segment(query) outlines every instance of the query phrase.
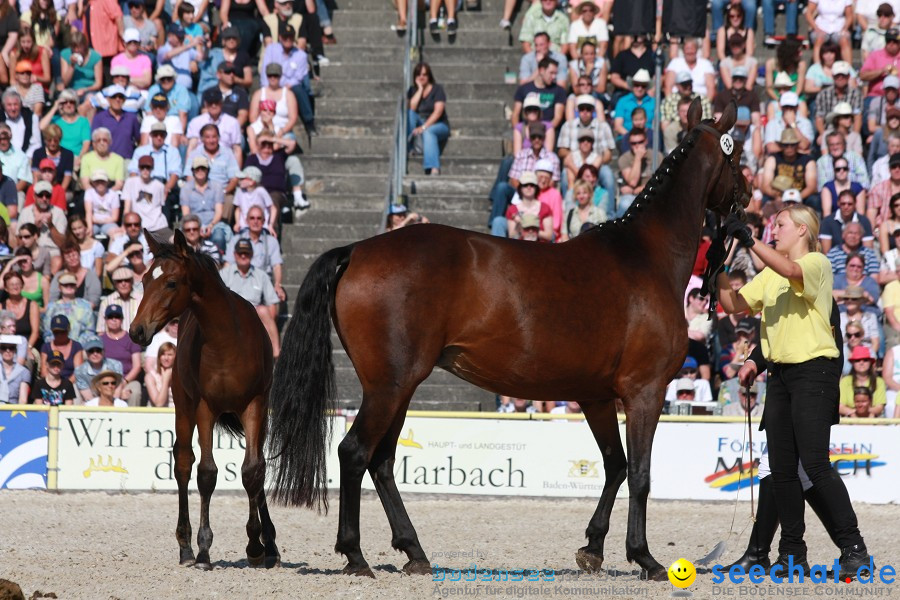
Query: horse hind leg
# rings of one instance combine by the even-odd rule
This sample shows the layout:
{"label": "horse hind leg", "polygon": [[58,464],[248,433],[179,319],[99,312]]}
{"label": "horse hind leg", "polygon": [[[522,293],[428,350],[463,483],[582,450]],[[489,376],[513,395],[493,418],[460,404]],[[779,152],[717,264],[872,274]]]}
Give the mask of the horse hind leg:
{"label": "horse hind leg", "polygon": [[249,515],[246,527],[248,542],[246,549],[248,562],[251,567],[265,566],[266,548],[260,541],[263,532],[260,517],[259,502],[260,498],[264,499],[265,464],[262,446],[264,442],[263,430],[266,416],[265,411],[266,402],[264,396],[257,396],[251,402],[241,417],[245,434],[246,450],[241,472],[243,485],[248,495]]}
{"label": "horse hind leg", "polygon": [[212,452],[213,434],[216,418],[211,412],[205,402],[201,400],[198,410],[197,421],[201,456],[197,472],[197,483],[201,498],[201,505],[200,524],[197,541],[199,550],[196,561],[195,567],[205,570],[211,570],[212,566],[210,562],[209,552],[213,539],[213,534],[209,522],[209,508],[211,497],[216,487],[218,470]]}
{"label": "horse hind leg", "polygon": [[[188,497],[188,487],[193,463],[195,458],[192,447],[192,439],[195,426],[194,414],[186,410],[179,409],[187,403],[176,403],[176,437],[173,451],[175,466],[175,476],[178,487],[178,499],[179,511],[176,532],[176,537],[180,550],[180,564],[184,566],[193,565],[195,561],[192,545],[192,533],[190,519]],[[181,390],[176,387],[172,390]]]}
{"label": "horse hind leg", "polygon": [[398,414],[392,429],[382,440],[373,456],[368,469],[379,497],[384,508],[392,530],[392,547],[405,553],[409,560],[402,570],[407,574],[432,574],[430,563],[420,544],[415,530],[407,513],[396,485],[394,471],[396,444],[405,420],[405,409]]}
{"label": "horse hind leg", "polygon": [[650,487],[650,470],[652,443],[664,395],[664,385],[652,385],[647,387],[638,395],[625,401],[628,456],[629,509],[626,545],[626,556],[629,562],[636,561],[642,568],[650,579],[662,581],[667,578],[666,569],[654,559],[649,550],[646,535],[646,510]]}
{"label": "horse hind leg", "polygon": [[582,406],[587,422],[602,453],[604,462],[605,482],[597,508],[586,529],[587,545],[579,549],[576,554],[576,562],[581,569],[589,573],[600,572],[604,558],[604,542],[609,529],[610,515],[619,489],[627,477],[627,462],[619,433],[614,401],[603,401],[586,403]]}
{"label": "horse hind leg", "polygon": [[276,531],[268,510],[266,497],[264,489],[260,491],[258,503],[259,512],[262,528],[262,541],[265,547],[265,568],[281,567],[281,557],[277,546],[275,542],[276,538]]}

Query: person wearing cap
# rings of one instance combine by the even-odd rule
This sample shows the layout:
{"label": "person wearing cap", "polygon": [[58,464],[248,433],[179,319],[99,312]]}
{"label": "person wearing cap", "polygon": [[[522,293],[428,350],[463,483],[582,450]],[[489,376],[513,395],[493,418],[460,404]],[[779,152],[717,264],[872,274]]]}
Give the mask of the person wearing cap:
{"label": "person wearing cap", "polygon": [[109,103],[109,109],[98,111],[93,118],[91,127],[94,132],[101,127],[109,130],[112,138],[110,150],[124,159],[131,159],[134,149],[140,142],[140,124],[135,113],[130,113],[123,110],[127,94],[126,89],[120,85],[114,84],[104,89],[103,93]]}
{"label": "person wearing cap", "polygon": [[55,174],[55,167],[50,159],[44,159],[44,167],[40,172],[39,177],[34,185],[30,187],[26,195],[24,207],[34,204],[36,196],[41,195],[45,200],[49,195],[49,201],[51,205],[62,210],[67,210],[66,194],[63,188],[60,184],[54,182]]}
{"label": "person wearing cap", "polygon": [[81,265],[81,247],[70,235],[61,250],[62,268],[55,274],[50,282],[48,300],[53,301],[58,300],[61,296],[60,278],[67,274],[74,277],[77,285],[75,295],[88,301],[95,310],[100,301],[101,291],[101,284],[93,262],[87,266]]}
{"label": "person wearing cap", "polygon": [[219,38],[221,42],[221,47],[214,47],[208,50],[206,57],[200,64],[200,80],[198,86],[198,90],[204,91],[215,84],[219,65],[223,63],[229,63],[233,66],[234,74],[233,85],[249,90],[253,84],[253,74],[251,68],[253,60],[241,47],[241,35],[237,27],[227,26],[222,28]]}
{"label": "person wearing cap", "polygon": [[153,156],[145,155],[138,160],[139,176],[128,178],[122,191],[121,198],[124,202],[124,211],[137,213],[140,217],[144,228],[154,233],[159,232],[158,239],[168,239],[172,232],[168,229],[169,223],[163,211],[165,205],[167,193],[165,184],[158,179],[153,177],[155,162]]}
{"label": "person wearing cap", "polygon": [[92,173],[90,179],[91,187],[86,190],[84,196],[84,208],[88,226],[94,236],[104,236],[111,238],[121,234],[121,229],[118,224],[120,213],[120,194],[112,190],[110,179],[103,169],[95,169]]}
{"label": "person wearing cap", "polygon": [[531,123],[542,122],[546,131],[544,145],[548,150],[553,151],[556,147],[556,133],[549,121],[542,121],[542,112],[540,98],[537,94],[530,94],[524,99],[522,113],[522,120],[513,127],[513,157],[523,149],[530,148],[531,144],[529,126]]}
{"label": "person wearing cap", "polygon": [[[601,183],[606,178],[613,187],[613,193],[615,190],[614,177],[607,164],[611,159],[612,154],[611,149],[602,146],[598,148],[596,144],[595,131],[589,127],[579,127],[574,135],[576,148],[571,151],[567,152],[563,163],[567,181],[567,189],[571,189],[575,182],[577,174],[582,165],[589,164],[598,169],[601,174]],[[608,130],[608,126],[605,122],[601,124]],[[607,172],[604,178],[604,167]],[[612,141],[611,134],[608,140]]]}
{"label": "person wearing cap", "polygon": [[[634,36],[631,46],[618,52],[613,58],[610,68],[610,81],[615,89],[613,96],[613,105],[617,102],[619,97],[631,91],[629,81],[642,69],[646,70],[648,74],[655,72],[655,64],[652,52],[649,48],[649,40],[647,34],[639,34]],[[648,89],[648,96],[653,96],[652,87]]]}
{"label": "person wearing cap", "polygon": [[[144,124],[151,120],[160,117],[163,121],[158,121],[148,126],[146,134],[142,133],[142,141],[146,136],[147,142],[136,148],[128,167],[129,176],[133,177],[140,174],[139,161],[149,157],[152,161],[151,177],[163,184],[163,197],[168,199],[171,195],[180,193],[178,185],[183,169],[181,155],[177,147],[167,141],[170,137],[181,141],[181,122],[179,117],[165,114],[166,108],[162,106],[155,106],[153,117],[145,117]],[[167,125],[171,125],[173,129],[167,131]]]}
{"label": "person wearing cap", "polygon": [[293,131],[298,119],[298,109],[296,97],[289,89],[281,85],[280,65],[272,64],[268,68],[265,79],[265,84],[255,91],[252,96],[249,117],[252,123],[246,130],[247,139],[252,153],[258,151],[258,135],[264,130],[269,130],[274,132],[276,138],[293,141],[285,143],[285,151],[293,152],[297,147],[296,137]]}
{"label": "person wearing cap", "polygon": [[[74,369],[83,362],[82,345],[70,335],[72,321],[63,313],[49,314],[45,312],[43,318],[45,328],[44,341],[40,348],[41,358],[41,374],[45,375],[47,371],[48,357],[58,351],[62,356],[63,363],[62,377],[74,381]],[[68,286],[73,283],[66,280],[63,286]],[[88,335],[93,335],[93,331],[84,331]],[[93,318],[93,312],[89,315]],[[81,299],[74,299],[83,302]]]}
{"label": "person wearing cap", "polygon": [[868,83],[868,97],[878,97],[884,95],[883,85],[885,78],[892,75],[898,76],[900,64],[900,31],[895,26],[885,32],[885,44],[884,48],[870,52],[863,63],[859,75],[860,80]]}
{"label": "person wearing cap", "polygon": [[573,12],[575,19],[571,22],[568,32],[568,49],[570,58],[574,61],[578,61],[582,57],[583,44],[588,41],[594,44],[597,55],[602,57],[606,56],[609,34],[607,22],[602,18],[598,16],[599,8],[592,0],[584,0],[575,7]]}
{"label": "person wearing cap", "polygon": [[548,57],[556,61],[558,66],[557,77],[557,84],[564,88],[568,85],[568,78],[569,70],[567,57],[557,50],[551,48],[550,35],[545,31],[538,31],[533,38],[533,50],[522,55],[519,66],[518,83],[522,85],[533,81],[539,76],[538,65],[543,58]]}
{"label": "person wearing cap", "polygon": [[192,73],[199,72],[199,63],[205,57],[206,45],[204,38],[200,36],[190,39],[186,39],[186,33],[184,27],[179,22],[173,22],[166,27],[166,43],[157,50],[157,65],[170,65],[175,72],[176,83],[189,90],[193,87]]}
{"label": "person wearing cap", "polygon": [[59,94],[49,110],[42,117],[39,124],[42,131],[46,131],[50,125],[56,125],[60,130],[61,134],[60,145],[74,155],[74,170],[77,171],[80,166],[81,157],[87,152],[90,146],[90,121],[78,113],[78,96],[72,89],[66,89]]}
{"label": "person wearing cap", "polygon": [[200,234],[203,239],[211,241],[218,249],[220,253],[224,252],[227,243],[232,237],[231,229],[222,219],[225,199],[223,185],[209,180],[209,162],[205,157],[196,156],[190,165],[192,177],[185,182],[180,191],[180,204],[183,215],[191,214],[197,216],[201,222]]}
{"label": "person wearing cap", "polygon": [[69,47],[60,50],[60,77],[62,85],[66,88],[70,88],[77,96],[80,103],[87,95],[100,90],[103,84],[103,67],[102,58],[98,51],[92,47],[86,35],[80,31],[75,30],[71,34]]}
{"label": "person wearing cap", "polygon": [[144,108],[146,113],[152,110],[151,103],[152,99],[159,94],[165,95],[169,101],[167,114],[178,116],[182,122],[182,132],[187,126],[188,114],[193,106],[189,89],[176,82],[176,72],[173,66],[169,64],[163,64],[157,67],[155,82],[148,91],[147,101]]}
{"label": "person wearing cap", "polygon": [[4,334],[0,338],[0,367],[3,371],[0,377],[0,404],[27,404],[30,388],[31,378],[31,371],[17,362],[17,353],[21,336]]}
{"label": "person wearing cap", "polygon": [[38,117],[29,109],[24,106],[22,98],[15,88],[6,88],[2,95],[2,110],[0,116],[9,127],[11,132],[11,142],[13,147],[20,149],[30,158],[34,152],[41,144]]}
{"label": "person wearing cap", "polygon": [[722,416],[729,416],[746,418],[748,414],[752,417],[761,417],[765,406],[759,396],[759,386],[758,382],[754,382],[749,389],[743,386],[737,386],[738,402],[732,402],[724,406],[722,410]]}
{"label": "person wearing cap", "polygon": [[[840,404],[839,409],[841,416],[850,417],[881,417],[885,409],[887,387],[884,379],[876,373],[876,358],[872,353],[869,347],[861,345],[854,348],[848,359],[851,365],[851,373],[841,378],[840,385]],[[866,402],[856,401],[860,395],[864,396]],[[866,404],[862,408],[859,404]]]}
{"label": "person wearing cap", "polygon": [[78,397],[72,382],[66,377],[62,375],[65,363],[64,355],[59,350],[53,350],[45,359],[42,364],[42,376],[33,384],[27,401],[32,404],[53,406],[72,405],[76,403]]}
{"label": "person wearing cap", "polygon": [[40,118],[44,109],[45,97],[43,86],[32,78],[32,62],[26,59],[20,59],[15,63],[14,77],[11,85],[9,89],[13,89],[17,91],[22,99],[23,107],[29,109],[36,116]]}
{"label": "person wearing cap", "polygon": [[522,106],[525,98],[532,94],[538,95],[541,100],[542,121],[549,121],[554,129],[560,126],[565,118],[564,112],[567,95],[565,89],[557,83],[559,71],[559,65],[550,56],[545,56],[538,64],[538,74],[534,80],[521,85],[517,88],[514,97],[514,104],[511,116],[511,122],[514,127],[521,119]]}
{"label": "person wearing cap", "polygon": [[189,121],[186,136],[188,143],[188,154],[192,153],[200,143],[200,131],[205,125],[212,124],[216,125],[219,131],[221,144],[232,150],[238,163],[242,165],[243,159],[241,126],[237,119],[223,111],[223,98],[221,90],[217,87],[211,87],[203,92],[202,97],[203,106],[206,110]]}
{"label": "person wearing cap", "polygon": [[[670,61],[666,67],[664,79],[664,90],[671,91],[672,94],[680,90],[680,85],[687,83],[683,73],[688,73],[691,77],[693,91],[703,97],[714,98],[716,93],[715,79],[716,72],[710,61],[698,55],[699,45],[695,38],[686,38],[683,43],[683,56],[679,56]],[[677,89],[676,84],[680,84]]]}
{"label": "person wearing cap", "polygon": [[825,118],[825,123],[826,129],[823,137],[822,152],[826,150],[825,145],[825,141],[831,133],[836,131],[842,133],[844,137],[846,146],[848,150],[862,156],[864,152],[862,139],[859,133],[853,129],[853,121],[854,117],[852,108],[848,102],[839,102],[834,108]]}
{"label": "person wearing cap", "polygon": [[[120,305],[110,303],[97,318],[105,320],[105,331],[98,335],[104,346],[104,354],[108,359],[112,359],[121,363],[123,376],[127,386],[137,382],[142,369],[141,356],[142,348],[132,340],[123,326],[124,311]],[[137,392],[134,396],[140,398],[139,385]]]}
{"label": "person wearing cap", "polygon": [[279,32],[286,26],[292,27],[296,35],[295,44],[302,50],[307,51],[310,25],[310,19],[306,19],[302,14],[294,11],[292,0],[276,0],[272,11],[263,18],[264,25],[263,36],[263,46],[267,47],[271,44],[277,42]]}
{"label": "person wearing cap", "polygon": [[645,129],[651,130],[655,113],[655,99],[647,93],[651,84],[651,79],[649,71],[645,69],[639,69],[632,77],[630,83],[630,89],[619,98],[615,105],[615,115],[613,127],[618,142],[625,138],[632,127],[632,115],[635,109],[639,107],[644,109],[646,116]]}
{"label": "person wearing cap", "polygon": [[870,100],[867,115],[867,131],[871,133],[876,131],[880,126],[886,123],[886,112],[889,107],[900,108],[900,78],[895,75],[888,75],[883,82],[883,96],[875,97]]}
{"label": "person wearing cap", "polygon": [[[415,212],[410,212],[404,204],[392,203],[389,208],[385,227],[386,231],[391,231],[405,227],[412,224],[427,223],[429,222],[427,218]],[[258,255],[255,249],[254,254],[254,261]],[[280,284],[275,286],[277,292]],[[257,207],[251,210],[258,210]]]}
{"label": "person wearing cap", "polygon": [[116,68],[125,68],[131,84],[141,90],[147,90],[153,82],[153,75],[152,64],[148,55],[141,50],[141,34],[136,28],[125,28],[123,36],[125,47],[124,51],[114,57],[111,62],[111,76]]}
{"label": "person wearing cap", "polygon": [[235,66],[232,62],[223,61],[218,64],[216,71],[217,80],[215,84],[205,89],[204,93],[210,89],[216,88],[222,93],[222,112],[236,118],[242,129],[247,125],[249,117],[250,99],[245,88],[235,84]]}
{"label": "person wearing cap", "polygon": [[234,246],[234,263],[226,265],[220,272],[222,279],[226,286],[253,305],[269,335],[273,348],[273,354],[276,358],[280,353],[280,345],[279,336],[275,320],[280,300],[269,277],[261,270],[254,267],[252,263],[253,251],[253,246],[248,239],[239,239]]}
{"label": "person wearing cap", "polygon": [[226,198],[226,203],[224,207],[223,217],[226,221],[231,218],[232,206],[232,196],[238,184],[237,176],[239,169],[238,163],[232,150],[221,145],[218,127],[210,123],[201,128],[200,133],[201,145],[187,155],[183,176],[189,179],[193,176],[193,171],[195,159],[200,158],[206,159],[208,171],[209,180],[221,184]]}
{"label": "person wearing cap", "polygon": [[125,176],[125,163],[123,157],[111,150],[112,142],[112,135],[109,129],[103,127],[93,128],[91,135],[92,150],[82,157],[79,176],[82,189],[87,190],[91,188],[91,178],[94,171],[99,170],[104,171],[113,190],[121,190],[124,184]]}
{"label": "person wearing cap", "polygon": [[532,43],[537,33],[542,31],[547,33],[550,39],[552,49],[559,51],[564,55],[568,55],[568,35],[570,20],[566,13],[559,9],[558,0],[541,0],[541,2],[532,3],[526,12],[518,38],[522,45],[522,52],[528,54],[532,49]]}
{"label": "person wearing cap", "polygon": [[[693,398],[699,402],[712,402],[713,398],[710,386],[709,381],[699,376],[699,366],[697,360],[691,356],[687,356],[675,379],[670,382],[667,387],[665,396],[665,400],[670,401],[676,400],[676,388],[679,381],[686,379],[691,382],[695,393]],[[686,384],[684,387],[686,392]]]}
{"label": "person wearing cap", "polygon": [[[728,71],[729,84],[725,84],[725,89],[717,94],[713,103],[714,117],[718,119],[731,101],[735,102],[739,109],[744,107],[748,115],[747,119],[756,127],[759,125],[760,119],[758,98],[753,88],[753,82],[749,80],[749,72],[746,66],[738,65]],[[723,73],[723,84],[725,78]]]}
{"label": "person wearing cap", "polygon": [[847,159],[850,169],[850,180],[859,183],[865,188],[869,189],[869,177],[865,162],[861,155],[847,148],[845,136],[841,131],[837,130],[825,134],[827,150],[816,162],[817,168],[817,184],[820,192],[825,183],[834,179],[834,170],[833,165],[835,159],[842,156]]}
{"label": "person wearing cap", "polygon": [[786,129],[792,129],[798,140],[798,152],[805,155],[809,152],[816,137],[814,126],[811,120],[801,114],[799,110],[800,100],[796,93],[788,91],[782,93],[778,101],[781,110],[779,115],[768,119],[765,129],[763,142],[767,154],[773,154],[781,151],[780,141],[783,133]]}
{"label": "person wearing cap", "polygon": [[128,0],[128,14],[124,16],[123,23],[125,30],[134,28],[139,32],[140,38],[140,50],[149,54],[156,52],[159,31],[154,20],[148,17],[145,5],[145,0]]}
{"label": "person wearing cap", "polygon": [[[34,203],[24,207],[18,217],[18,226],[32,224],[39,230],[38,246],[46,248],[50,256],[59,257],[59,246],[64,243],[67,226],[66,216],[64,211],[58,207],[51,204],[52,190],[48,198],[46,194],[46,186],[42,185],[40,195],[35,190],[34,197]],[[2,138],[2,126],[0,126],[0,138]],[[0,148],[2,148],[2,141],[0,141]]]}
{"label": "person wearing cap", "polygon": [[850,107],[850,114],[853,118],[852,129],[858,133],[862,130],[862,91],[857,87],[851,87],[850,82],[853,70],[849,62],[841,60],[835,62],[831,69],[834,84],[825,88],[816,96],[816,129],[821,135],[831,123],[827,115],[834,112],[841,103],[847,103]]}
{"label": "person wearing cap", "polygon": [[[679,102],[683,100],[693,100],[697,98],[701,98],[702,119],[712,119],[713,113],[711,101],[704,95],[699,94],[693,88],[695,79],[689,70],[683,70],[671,76],[678,93],[669,93],[661,103],[660,112],[661,125],[667,149],[669,148],[669,143],[674,141],[680,125],[678,111]],[[671,72],[667,70],[666,79],[668,79]],[[672,148],[678,143],[673,143]]]}
{"label": "person wearing cap", "polygon": [[[94,308],[88,300],[76,296],[78,289],[78,281],[76,276],[65,272],[57,278],[57,282],[60,296],[58,300],[50,301],[42,315],[42,329],[46,342],[45,346],[53,341],[58,346],[63,345],[71,340],[73,344],[77,343],[80,352],[80,341],[95,332],[95,319]],[[77,359],[72,366],[72,370],[81,361]]]}
{"label": "person wearing cap", "polygon": [[[588,162],[599,169],[601,185],[611,194],[615,192],[615,178],[609,165],[612,159],[612,153],[615,148],[615,143],[610,126],[606,120],[594,115],[595,108],[594,97],[589,94],[583,94],[576,97],[576,103],[577,113],[574,118],[564,123],[561,129],[557,146],[559,155],[567,163],[567,167],[573,176],[584,162],[581,160],[569,161],[568,157],[572,154],[582,153],[582,158],[586,159],[589,154],[584,154],[581,143],[582,133],[589,133],[591,138],[591,152],[596,153],[596,157]],[[574,182],[574,178],[570,177],[570,184]]]}
{"label": "person wearing cap", "polygon": [[540,228],[538,236],[540,241],[551,242],[554,236],[552,211],[548,205],[538,200],[539,187],[536,174],[530,171],[522,173],[520,182],[518,187],[519,203],[510,205],[504,217],[495,220],[492,233],[497,236],[504,236],[514,239],[522,239],[523,233],[523,219],[527,214],[537,217]]}
{"label": "person wearing cap", "polygon": [[[155,130],[163,135],[158,144],[153,146],[158,152],[165,146],[176,149],[185,144],[184,135],[184,129],[179,114],[170,114],[169,109],[169,101],[165,94],[159,92],[149,99],[150,105],[149,110],[145,112],[141,125],[141,143],[132,158],[132,164],[136,168],[134,157],[138,155],[141,147],[147,146],[154,142],[152,132],[155,125],[161,125]],[[181,162],[181,156],[179,152],[178,157],[179,165]],[[136,174],[136,170],[132,171],[130,167],[128,172]]]}
{"label": "person wearing cap", "polygon": [[[843,235],[843,228],[850,223],[859,223],[863,228],[863,244],[868,247],[873,246],[874,239],[871,221],[863,214],[857,211],[858,203],[852,189],[838,193],[836,202],[837,210],[822,220],[819,239],[823,252],[827,253],[836,240],[841,240]],[[898,156],[898,165],[900,165],[900,156]],[[900,202],[900,196],[896,199]]]}
{"label": "person wearing cap", "polygon": [[[236,243],[240,240],[248,240],[253,247],[252,263],[255,267],[271,277],[275,291],[282,300],[287,299],[282,285],[283,277],[283,259],[278,241],[265,229],[264,212],[259,206],[251,206],[247,212],[248,227],[237,234],[230,242],[224,255],[225,264],[235,263],[234,250]],[[404,221],[413,222],[428,222],[428,219],[415,213],[404,215]],[[392,209],[391,222],[395,222],[394,209]]]}
{"label": "person wearing cap", "polygon": [[[97,337],[92,337],[87,339],[83,345],[86,360],[80,365],[76,367],[74,372],[75,378],[74,382],[77,392],[81,395],[82,403],[94,397],[91,383],[94,377],[104,371],[114,372],[121,376],[123,372],[122,362],[105,356],[103,341]],[[125,398],[120,385],[116,390],[116,396]],[[140,387],[138,383],[138,398],[140,398]],[[130,391],[124,395],[131,395]]]}
{"label": "person wearing cap", "polygon": [[278,216],[278,210],[267,190],[260,185],[262,174],[259,168],[250,166],[238,173],[240,189],[236,191],[234,198],[234,233],[239,232],[246,228],[250,218],[249,209],[255,206],[260,208],[265,214],[263,218],[268,232],[272,235],[277,237],[276,229]]}
{"label": "person wearing cap", "polygon": [[[300,116],[309,137],[318,135],[315,123],[315,115],[311,92],[307,52],[295,46],[296,34],[292,26],[287,25],[279,32],[278,43],[270,44],[264,51],[262,61],[262,69],[268,77],[279,76],[281,86],[290,88],[297,101]],[[277,69],[270,72],[269,65],[278,65],[281,72],[277,74]]]}

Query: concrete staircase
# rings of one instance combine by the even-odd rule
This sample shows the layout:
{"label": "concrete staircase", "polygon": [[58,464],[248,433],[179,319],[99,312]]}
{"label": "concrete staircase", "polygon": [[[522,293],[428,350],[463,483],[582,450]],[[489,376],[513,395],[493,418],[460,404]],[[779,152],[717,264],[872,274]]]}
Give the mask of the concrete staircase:
{"label": "concrete staircase", "polygon": [[[314,259],[326,250],[377,234],[387,189],[394,110],[402,85],[403,41],[389,30],[397,15],[389,5],[378,0],[343,0],[334,20],[338,44],[327,49],[331,64],[322,70],[323,94],[317,101],[317,124],[321,135],[304,147],[303,163],[307,178],[306,190],[313,207],[296,224],[284,226],[285,286],[292,307],[300,284]],[[411,209],[426,215],[431,221],[486,232],[488,196],[502,153],[502,139],[509,129],[503,106],[511,103],[514,86],[503,84],[506,68],[517,65],[518,51],[507,47],[507,34],[497,27],[500,12],[464,12],[459,15],[460,29],[455,45],[448,45],[445,32],[440,43],[434,43],[427,31],[423,59],[429,62],[447,93],[452,136],[443,152],[441,177],[424,177],[420,157],[411,157],[404,185]],[[421,410],[494,410],[494,396],[438,369],[417,389],[410,408]],[[353,368],[336,335],[332,335],[340,407],[359,407],[362,391]]]}

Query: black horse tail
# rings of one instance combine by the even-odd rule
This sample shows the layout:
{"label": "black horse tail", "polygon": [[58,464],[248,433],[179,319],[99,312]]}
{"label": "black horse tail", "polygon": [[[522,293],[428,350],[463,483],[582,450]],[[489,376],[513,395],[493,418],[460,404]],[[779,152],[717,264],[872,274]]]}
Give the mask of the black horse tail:
{"label": "black horse tail", "polygon": [[277,362],[270,396],[271,416],[270,420],[269,452],[275,464],[274,498],[285,504],[327,510],[326,456],[331,434],[331,413],[335,405],[336,387],[332,355],[331,328],[331,313],[337,284],[348,262],[353,244],[325,252],[312,265],[299,290],[292,316],[284,332],[280,356]]}
{"label": "black horse tail", "polygon": [[219,428],[224,430],[232,436],[236,438],[241,438],[244,434],[243,426],[238,416],[233,413],[224,413],[219,416],[216,424]]}

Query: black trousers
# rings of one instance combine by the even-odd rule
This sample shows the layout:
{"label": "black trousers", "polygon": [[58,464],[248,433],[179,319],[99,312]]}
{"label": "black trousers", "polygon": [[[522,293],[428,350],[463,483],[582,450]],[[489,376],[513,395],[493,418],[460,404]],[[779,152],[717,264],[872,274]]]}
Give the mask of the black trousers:
{"label": "black trousers", "polygon": [[834,360],[817,359],[797,364],[768,364],[769,376],[763,421],[767,436],[770,463],[782,533],[779,552],[783,554],[805,555],[804,497],[798,474],[798,460],[802,460],[803,466],[813,484],[823,499],[824,507],[833,520],[836,537],[842,549],[862,542],[855,513],[845,486],[839,475],[831,466],[829,458],[830,427],[837,422],[841,366]]}

